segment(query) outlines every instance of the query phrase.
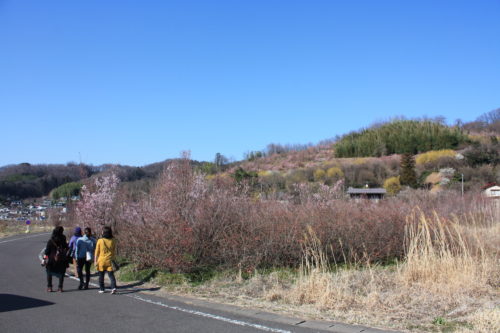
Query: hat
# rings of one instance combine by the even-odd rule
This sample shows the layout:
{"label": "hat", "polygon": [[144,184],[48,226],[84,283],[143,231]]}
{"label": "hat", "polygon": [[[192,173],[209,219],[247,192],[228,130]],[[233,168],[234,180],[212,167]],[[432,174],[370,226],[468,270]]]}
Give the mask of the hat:
{"label": "hat", "polygon": [[82,233],[82,231],[80,227],[76,227],[74,231],[74,234],[77,235],[81,235]]}

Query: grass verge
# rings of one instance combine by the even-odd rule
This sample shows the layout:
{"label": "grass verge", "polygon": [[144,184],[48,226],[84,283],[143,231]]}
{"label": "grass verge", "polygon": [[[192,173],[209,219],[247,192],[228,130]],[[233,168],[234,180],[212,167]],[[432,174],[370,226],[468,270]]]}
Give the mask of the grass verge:
{"label": "grass verge", "polygon": [[[2,238],[20,234],[26,234],[27,227],[24,221],[14,221],[0,220],[0,238]],[[48,223],[50,222],[44,221],[32,221],[30,227],[30,233],[43,232],[47,232],[52,230],[53,226]]]}

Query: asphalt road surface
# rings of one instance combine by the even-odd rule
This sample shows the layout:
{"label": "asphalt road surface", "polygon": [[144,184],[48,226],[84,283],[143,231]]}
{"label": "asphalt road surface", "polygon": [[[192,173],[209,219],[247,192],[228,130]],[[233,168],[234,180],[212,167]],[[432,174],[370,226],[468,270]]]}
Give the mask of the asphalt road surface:
{"label": "asphalt road surface", "polygon": [[[142,292],[140,288],[131,286],[119,286],[117,295],[112,295],[108,292],[104,294],[98,294],[96,286],[81,291],[77,289],[78,284],[76,280],[66,277],[64,283],[64,293],[46,292],[46,278],[45,269],[40,266],[38,255],[44,247],[50,235],[46,233],[21,235],[0,239],[0,332],[75,332],[217,332],[366,332],[382,332],[377,330],[339,324],[322,326],[318,329],[301,326],[309,323],[300,319],[289,321],[263,320],[252,315],[247,316],[245,312],[224,311],[216,307],[203,307],[174,300],[156,297]],[[52,283],[57,290],[57,277]]]}

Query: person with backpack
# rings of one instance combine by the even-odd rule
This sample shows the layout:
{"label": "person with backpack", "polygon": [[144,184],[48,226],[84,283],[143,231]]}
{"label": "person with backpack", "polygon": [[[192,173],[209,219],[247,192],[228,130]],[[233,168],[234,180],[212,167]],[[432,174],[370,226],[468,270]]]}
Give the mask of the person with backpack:
{"label": "person with backpack", "polygon": [[80,227],[76,227],[74,230],[74,233],[69,242],[69,246],[71,253],[72,262],[74,267],[74,276],[76,277],[78,273],[77,268],[77,262],[75,254],[75,249],[77,240],[81,237],[82,237],[82,231]]}
{"label": "person with backpack", "polygon": [[113,238],[112,231],[111,227],[107,226],[103,228],[103,233],[102,237],[97,241],[95,253],[95,265],[98,271],[99,275],[99,293],[105,293],[104,282],[104,276],[105,272],[108,272],[108,276],[111,282],[111,294],[116,294],[116,280],[114,274],[113,262],[115,258],[115,252],[116,244]]}
{"label": "person with backpack", "polygon": [[[92,235],[91,228],[88,227],[84,229],[84,236],[77,239],[75,249],[75,256],[77,263],[77,272],[80,283],[78,289],[80,290],[84,289],[88,289],[90,280],[90,268],[94,256],[94,252],[96,245],[96,240]],[[85,284],[83,278],[83,267],[85,267]]]}
{"label": "person with backpack", "polygon": [[47,292],[52,292],[52,277],[55,276],[59,279],[58,290],[59,292],[63,292],[63,285],[66,269],[69,265],[68,262],[69,248],[64,233],[63,235],[64,229],[62,226],[56,226],[53,231],[50,239],[48,240],[44,254],[45,253],[47,281]]}

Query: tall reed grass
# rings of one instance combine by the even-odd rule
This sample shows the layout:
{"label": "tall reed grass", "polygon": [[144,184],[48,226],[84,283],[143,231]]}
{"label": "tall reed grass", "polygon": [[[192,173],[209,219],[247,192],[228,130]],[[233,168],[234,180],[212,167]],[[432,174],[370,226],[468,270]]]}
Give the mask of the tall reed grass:
{"label": "tall reed grass", "polygon": [[[417,208],[408,216],[405,232],[405,255],[403,260],[392,266],[371,265],[368,261],[355,263],[348,268],[328,264],[327,256],[319,240],[310,229],[306,235],[303,248],[303,262],[298,278],[290,288],[270,289],[274,299],[281,299],[296,305],[311,305],[339,320],[398,328],[424,331],[436,329],[435,318],[446,317],[446,322],[459,323],[452,327],[462,332],[497,332],[500,324],[500,271],[498,249],[500,242],[500,211],[489,203],[465,215],[444,218],[436,213],[428,214]],[[487,313],[492,316],[483,321]]]}
{"label": "tall reed grass", "polygon": [[438,293],[452,295],[459,291],[479,289],[487,285],[491,277],[495,275],[498,258],[496,251],[486,251],[489,247],[486,238],[482,237],[485,233],[498,232],[498,223],[493,224],[486,220],[480,222],[473,216],[469,218],[468,224],[460,223],[459,217],[449,220],[441,218],[436,214],[432,216],[427,216],[421,212],[416,211],[409,218],[405,238],[407,243],[405,261],[400,267],[399,276],[405,285],[417,284]]}

